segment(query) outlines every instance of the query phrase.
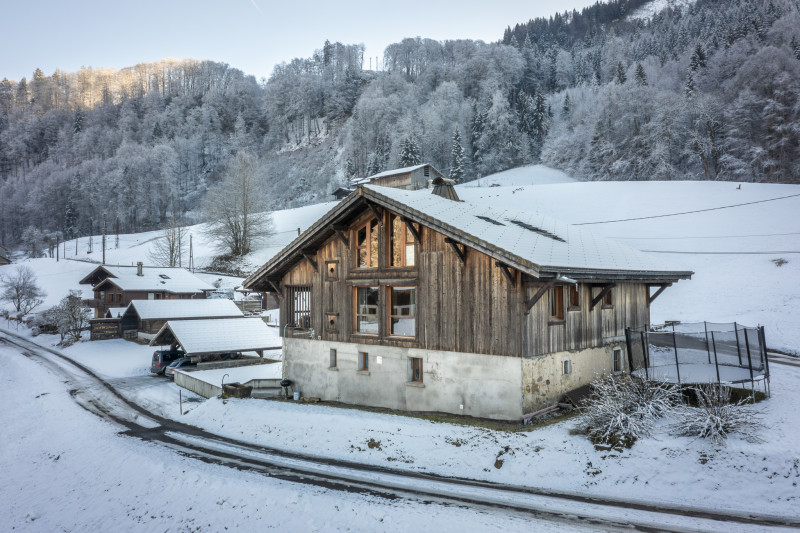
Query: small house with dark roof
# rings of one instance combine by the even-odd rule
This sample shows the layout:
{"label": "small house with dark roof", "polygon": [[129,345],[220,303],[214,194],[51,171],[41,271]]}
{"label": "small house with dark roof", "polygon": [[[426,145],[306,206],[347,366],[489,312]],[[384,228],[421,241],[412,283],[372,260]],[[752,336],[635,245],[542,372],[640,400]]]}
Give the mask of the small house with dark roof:
{"label": "small house with dark roof", "polygon": [[412,166],[386,171],[354,181],[355,186],[368,184],[386,187],[390,187],[409,190],[414,190],[428,188],[435,178],[445,178],[436,168],[429,164],[421,164]]}
{"label": "small house with dark roof", "polygon": [[693,274],[664,264],[653,256],[535,211],[519,211],[497,206],[458,201],[451,184],[441,182],[434,193],[362,185],[244,281],[244,287],[279,295],[285,377],[306,395],[348,403],[412,411],[430,411],[511,420],[555,403],[566,393],[588,383],[599,374],[626,371],[625,327],[649,324],[651,303],[670,285]]}
{"label": "small house with dark roof", "polygon": [[95,309],[95,317],[104,317],[109,308],[127,307],[134,300],[191,299],[205,299],[206,293],[215,289],[212,285],[201,280],[185,269],[161,267],[144,267],[141,262],[134,266],[118,266],[102,265],[97,267],[78,283],[93,285],[94,298],[88,302],[89,306]]}
{"label": "small house with dark roof", "polygon": [[150,338],[160,330],[167,321],[240,318],[244,316],[243,311],[230,299],[173,299],[171,300],[133,300],[121,316],[121,328],[123,332],[132,330],[138,332],[138,336],[144,338]]}

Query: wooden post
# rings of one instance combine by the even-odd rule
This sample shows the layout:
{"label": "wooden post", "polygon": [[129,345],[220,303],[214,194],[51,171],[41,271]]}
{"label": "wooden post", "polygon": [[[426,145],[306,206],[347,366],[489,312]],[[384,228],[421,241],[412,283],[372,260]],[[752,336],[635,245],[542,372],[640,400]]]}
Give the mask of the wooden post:
{"label": "wooden post", "polygon": [[56,237],[56,257],[58,263],[60,259],[60,236],[57,232]]}
{"label": "wooden post", "polygon": [[106,252],[106,216],[104,212],[103,214],[103,218],[102,239],[102,264],[104,265],[106,261],[105,250]]}

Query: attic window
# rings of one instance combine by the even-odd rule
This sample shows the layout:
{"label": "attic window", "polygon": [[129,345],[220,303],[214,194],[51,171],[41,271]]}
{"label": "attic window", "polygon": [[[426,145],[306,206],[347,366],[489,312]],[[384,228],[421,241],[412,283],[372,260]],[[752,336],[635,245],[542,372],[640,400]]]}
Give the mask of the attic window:
{"label": "attic window", "polygon": [[159,274],[159,277],[163,279],[170,279],[170,277],[164,274]]}
{"label": "attic window", "polygon": [[429,177],[430,173],[430,167],[426,165],[424,168],[424,177]]}
{"label": "attic window", "polygon": [[558,236],[540,228],[531,225],[525,222],[513,219],[508,219],[508,221],[514,224],[533,232],[552,239],[561,242],[567,242]]}
{"label": "attic window", "polygon": [[476,218],[478,218],[498,226],[504,226],[506,225],[502,223],[489,217],[476,215]]}

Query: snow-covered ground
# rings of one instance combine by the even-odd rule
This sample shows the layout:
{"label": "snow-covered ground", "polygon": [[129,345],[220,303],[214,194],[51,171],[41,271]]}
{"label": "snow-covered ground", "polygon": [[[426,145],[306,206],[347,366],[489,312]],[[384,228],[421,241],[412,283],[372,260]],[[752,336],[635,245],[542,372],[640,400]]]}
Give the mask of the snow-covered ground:
{"label": "snow-covered ground", "polygon": [[697,0],[653,0],[635,10],[630,14],[628,15],[628,19],[635,20],[646,20],[650,19],[656,14],[669,7],[673,9],[678,9],[685,13],[686,9],[694,4]]}
{"label": "snow-covered ground", "polygon": [[[800,367],[772,366],[772,398],[758,406],[764,413],[764,442],[753,444],[734,437],[724,446],[668,434],[665,426],[627,451],[598,452],[584,437],[570,434],[574,423],[568,420],[531,431],[507,432],[358,410],[258,400],[192,401],[180,419],[209,431],[278,448],[405,469],[597,495],[793,516],[800,501],[800,453],[796,445],[800,426]],[[0,377],[0,424],[6,430],[0,442],[0,469],[10,474],[0,488],[0,501],[10,501],[11,514],[0,514],[0,524],[19,524],[24,530],[99,529],[120,517],[132,529],[168,529],[178,517],[178,529],[217,530],[221,524],[251,528],[264,523],[315,529],[395,530],[418,526],[425,511],[413,504],[385,502],[293,486],[176,457],[161,449],[113,435],[115,431],[71,404],[62,384],[39,366],[1,347],[4,371]],[[666,320],[732,322],[765,326],[768,346],[800,352],[800,254],[800,186],[693,182],[542,182],[535,166],[506,173],[513,186],[490,176],[486,186],[460,185],[457,193],[466,201],[495,203],[517,209],[540,209],[564,220],[620,240],[639,249],[656,251],[665,261],[695,271],[692,281],[681,281],[663,293],[652,305],[653,322]],[[120,340],[76,344],[64,352],[120,383],[123,393],[161,414],[178,418],[178,389],[170,381],[146,375],[153,349]],[[30,261],[53,304],[93,266],[43,259]],[[332,206],[325,204],[275,214],[276,228],[289,233],[253,255],[265,260]],[[524,524],[438,507],[425,527],[468,528],[521,528]],[[141,243],[118,252],[130,262],[146,246]],[[344,501],[357,513],[343,519],[332,501]],[[112,468],[98,468],[100,457],[108,457]],[[55,337],[39,337],[37,342],[54,343]],[[204,491],[185,491],[196,482]],[[306,511],[320,507],[320,516]],[[66,497],[48,505],[60,493]]]}

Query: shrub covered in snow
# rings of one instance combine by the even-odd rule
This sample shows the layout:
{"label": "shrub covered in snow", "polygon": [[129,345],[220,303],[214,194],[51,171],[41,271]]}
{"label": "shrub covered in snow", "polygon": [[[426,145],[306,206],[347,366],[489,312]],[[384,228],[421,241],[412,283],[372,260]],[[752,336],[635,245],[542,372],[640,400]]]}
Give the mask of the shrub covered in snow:
{"label": "shrub covered in snow", "polygon": [[673,385],[648,382],[610,375],[596,380],[592,384],[593,393],[583,407],[579,422],[580,427],[590,438],[593,442],[631,447],[637,439],[650,433],[656,420],[673,411],[680,400],[680,391]]}
{"label": "shrub covered in snow", "polygon": [[709,439],[713,442],[719,444],[724,442],[730,434],[735,433],[741,434],[747,441],[756,442],[763,440],[758,436],[763,428],[758,411],[744,406],[749,401],[744,399],[734,403],[731,402],[731,391],[729,387],[724,385],[709,384],[697,387],[693,390],[698,403],[697,407],[686,407],[679,412],[679,419],[672,427],[674,433],[684,436],[692,436]]}

